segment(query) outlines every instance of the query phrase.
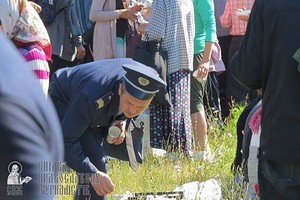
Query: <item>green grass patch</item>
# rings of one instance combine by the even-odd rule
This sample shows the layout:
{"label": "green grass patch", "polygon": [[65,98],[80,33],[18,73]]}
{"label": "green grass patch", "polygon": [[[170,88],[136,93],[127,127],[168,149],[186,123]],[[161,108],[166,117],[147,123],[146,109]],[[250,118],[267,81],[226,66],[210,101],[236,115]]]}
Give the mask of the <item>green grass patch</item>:
{"label": "green grass patch", "polygon": [[[236,136],[236,123],[238,118],[244,107],[245,106],[236,106],[231,113],[230,120],[225,124],[223,123],[218,125],[215,121],[211,120],[209,123],[209,128],[208,132],[209,142],[214,158],[213,162],[197,161],[192,160],[182,155],[178,155],[178,159],[173,159],[165,157],[155,157],[151,155],[147,155],[144,160],[142,166],[140,164],[137,172],[134,171],[129,167],[128,162],[121,161],[114,159],[109,161],[109,171],[108,173],[115,186],[115,192],[108,196],[108,199],[113,199],[114,195],[127,193],[127,191],[131,193],[145,193],[150,192],[155,193],[159,192],[172,191],[177,187],[189,182],[197,181],[201,182],[213,178],[218,178],[221,184],[223,200],[238,200],[243,198],[245,194],[241,184],[236,183],[230,169],[232,163],[235,155],[237,137]],[[72,196],[58,196],[57,199],[66,200],[71,200]]]}

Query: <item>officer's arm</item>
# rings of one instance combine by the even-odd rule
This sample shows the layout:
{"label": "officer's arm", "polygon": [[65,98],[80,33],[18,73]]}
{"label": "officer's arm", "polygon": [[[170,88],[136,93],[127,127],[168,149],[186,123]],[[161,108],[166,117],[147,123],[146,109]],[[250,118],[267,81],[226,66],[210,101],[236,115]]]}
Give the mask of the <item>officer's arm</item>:
{"label": "officer's arm", "polygon": [[89,126],[91,122],[91,117],[89,111],[89,103],[87,98],[84,95],[80,94],[74,98],[70,101],[69,106],[62,121],[62,128],[64,136],[65,154],[65,158],[67,162],[68,166],[69,166],[77,172],[94,173],[98,171],[96,167],[92,164],[87,156],[83,153],[82,148],[80,144],[79,139],[84,133]]}

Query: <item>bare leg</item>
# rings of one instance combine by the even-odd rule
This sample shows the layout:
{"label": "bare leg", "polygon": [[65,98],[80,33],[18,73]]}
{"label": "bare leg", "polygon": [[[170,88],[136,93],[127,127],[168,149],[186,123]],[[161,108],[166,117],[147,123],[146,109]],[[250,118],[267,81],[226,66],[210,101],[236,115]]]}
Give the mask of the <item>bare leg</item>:
{"label": "bare leg", "polygon": [[202,107],[201,111],[191,114],[192,123],[193,129],[194,138],[195,148],[196,151],[204,151],[206,146],[207,140],[207,125],[204,108]]}

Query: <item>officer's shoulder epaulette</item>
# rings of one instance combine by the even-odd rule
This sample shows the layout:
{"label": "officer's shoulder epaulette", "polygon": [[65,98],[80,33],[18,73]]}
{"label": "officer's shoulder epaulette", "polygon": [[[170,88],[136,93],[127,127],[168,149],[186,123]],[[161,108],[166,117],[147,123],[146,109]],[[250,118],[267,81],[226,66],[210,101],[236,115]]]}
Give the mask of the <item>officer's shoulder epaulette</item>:
{"label": "officer's shoulder epaulette", "polygon": [[98,99],[94,101],[94,103],[96,110],[97,110],[107,105],[111,102],[112,98],[114,95],[114,93],[112,92],[110,92],[106,94]]}

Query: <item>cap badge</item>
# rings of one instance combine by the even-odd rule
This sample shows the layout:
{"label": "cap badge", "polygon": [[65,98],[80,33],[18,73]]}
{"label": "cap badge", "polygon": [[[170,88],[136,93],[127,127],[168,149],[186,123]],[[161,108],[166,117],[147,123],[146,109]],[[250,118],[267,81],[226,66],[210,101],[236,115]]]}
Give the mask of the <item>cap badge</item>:
{"label": "cap badge", "polygon": [[97,101],[98,107],[98,109],[102,108],[104,105],[104,101],[102,99],[98,99]]}
{"label": "cap badge", "polygon": [[298,63],[298,67],[297,68],[300,73],[300,48],[294,53],[293,57]]}
{"label": "cap badge", "polygon": [[148,79],[141,77],[139,77],[138,80],[139,84],[143,86],[145,86],[149,85],[150,81]]}

